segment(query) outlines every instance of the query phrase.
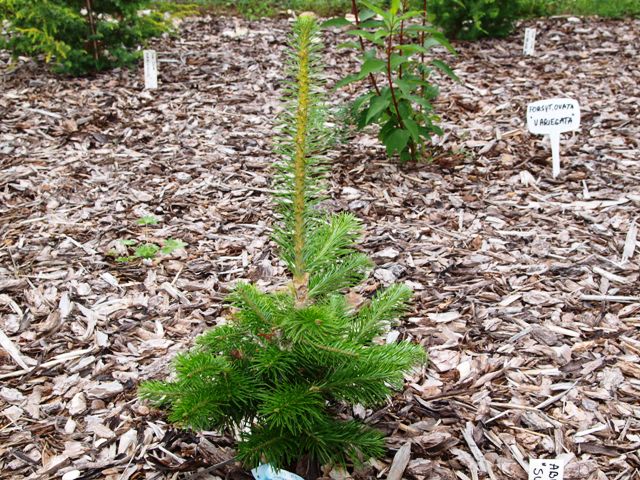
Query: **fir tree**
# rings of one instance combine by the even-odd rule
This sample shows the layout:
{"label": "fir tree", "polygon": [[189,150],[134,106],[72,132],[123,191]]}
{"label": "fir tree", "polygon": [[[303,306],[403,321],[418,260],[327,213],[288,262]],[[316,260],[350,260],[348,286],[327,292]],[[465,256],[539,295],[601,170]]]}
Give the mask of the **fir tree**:
{"label": "fir tree", "polygon": [[292,278],[290,288],[266,294],[250,284],[239,284],[228,299],[235,313],[228,323],[214,328],[197,339],[195,348],[177,357],[174,363],[175,377],[168,381],[148,381],[141,386],[139,394],[156,405],[169,409],[169,421],[195,429],[228,429],[240,433],[238,456],[248,468],[266,461],[278,468],[285,468],[305,455],[322,464],[360,462],[384,454],[383,434],[354,420],[339,418],[337,413],[342,403],[376,406],[388,400],[393,390],[403,387],[404,373],[425,360],[423,347],[406,342],[382,344],[375,341],[405,309],[412,293],[405,285],[395,285],[378,293],[362,308],[356,309],[350,305],[343,291],[360,283],[372,265],[367,257],[354,249],[360,225],[352,214],[328,215],[318,208],[322,195],[326,163],[322,153],[328,137],[324,124],[324,110],[319,90],[319,55],[318,28],[313,15],[302,15],[295,22],[290,42],[289,79],[285,93],[287,99],[277,149],[281,159],[277,164],[276,182],[279,223],[275,237]]}

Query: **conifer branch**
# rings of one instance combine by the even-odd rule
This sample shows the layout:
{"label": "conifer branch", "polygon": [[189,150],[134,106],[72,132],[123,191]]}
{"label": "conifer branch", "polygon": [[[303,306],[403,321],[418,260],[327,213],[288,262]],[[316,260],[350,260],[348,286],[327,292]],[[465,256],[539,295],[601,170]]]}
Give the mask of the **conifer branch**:
{"label": "conifer branch", "polygon": [[406,285],[400,284],[396,284],[376,294],[369,304],[360,309],[353,323],[352,339],[356,341],[370,341],[377,335],[383,333],[384,328],[388,326],[388,322],[399,316],[407,310],[407,306],[412,294],[411,290]]}
{"label": "conifer branch", "polygon": [[332,346],[328,345],[323,345],[316,342],[306,342],[311,346],[320,350],[343,356],[352,357],[356,358],[360,356],[358,353]]}
{"label": "conifer branch", "polygon": [[[249,294],[245,286],[241,286],[235,290],[247,307],[262,321],[266,324],[270,323],[266,315],[260,308],[254,300]],[[246,286],[250,288],[252,287]]]}

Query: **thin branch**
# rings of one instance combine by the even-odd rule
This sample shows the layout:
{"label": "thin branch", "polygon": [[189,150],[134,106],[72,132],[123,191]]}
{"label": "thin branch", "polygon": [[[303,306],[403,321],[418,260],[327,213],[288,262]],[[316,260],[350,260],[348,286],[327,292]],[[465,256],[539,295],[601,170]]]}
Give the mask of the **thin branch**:
{"label": "thin branch", "polygon": [[210,473],[215,472],[221,468],[237,461],[237,457],[232,458],[224,461],[208,467],[203,470],[193,473],[184,480],[196,480],[201,478],[205,476],[209,476]]}
{"label": "thin branch", "polygon": [[93,37],[91,43],[92,43],[94,60],[97,62],[99,58],[98,44],[96,38],[97,33],[96,29],[93,9],[92,5],[91,0],[86,0],[87,15],[89,23],[92,36]]}

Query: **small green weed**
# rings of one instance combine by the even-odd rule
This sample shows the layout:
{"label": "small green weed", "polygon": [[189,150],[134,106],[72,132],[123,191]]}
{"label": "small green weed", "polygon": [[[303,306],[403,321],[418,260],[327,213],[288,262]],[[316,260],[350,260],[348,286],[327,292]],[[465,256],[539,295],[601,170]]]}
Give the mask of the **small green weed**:
{"label": "small green weed", "polygon": [[[178,239],[168,238],[160,241],[160,244],[151,242],[146,239],[147,235],[147,229],[145,228],[142,236],[144,240],[140,241],[132,239],[123,239],[119,241],[121,248],[119,252],[118,249],[111,250],[106,254],[114,258],[117,263],[127,263],[139,260],[154,260],[159,254],[166,255],[171,255],[174,251],[187,247],[186,243]],[[145,227],[156,225],[160,222],[156,217],[150,215],[139,218],[135,223],[138,225]],[[126,255],[122,255],[122,247],[124,247]]]}
{"label": "small green weed", "polygon": [[160,222],[159,221],[155,216],[150,215],[146,216],[143,216],[135,222],[139,225],[147,226],[150,225],[156,225]]}
{"label": "small green weed", "polygon": [[168,255],[172,253],[176,250],[186,247],[187,244],[180,240],[174,239],[169,238],[164,241],[164,244],[160,251],[164,254]]}

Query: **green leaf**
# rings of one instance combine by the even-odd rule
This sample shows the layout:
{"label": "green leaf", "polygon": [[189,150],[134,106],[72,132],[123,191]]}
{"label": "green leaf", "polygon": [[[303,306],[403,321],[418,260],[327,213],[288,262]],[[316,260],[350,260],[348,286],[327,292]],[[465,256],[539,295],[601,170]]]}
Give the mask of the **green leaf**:
{"label": "green leaf", "polygon": [[434,47],[442,45],[441,44],[438,40],[433,37],[427,37],[424,42],[424,48],[427,52],[428,51]]}
{"label": "green leaf", "polygon": [[170,254],[174,251],[183,248],[188,244],[180,240],[174,239],[168,238],[170,239],[165,240],[161,252],[164,254]]}
{"label": "green leaf", "polygon": [[455,74],[453,70],[444,62],[440,60],[436,59],[434,59],[431,63],[452,79],[458,82],[460,81],[459,77]]}
{"label": "green leaf", "polygon": [[363,30],[351,30],[346,33],[350,35],[355,35],[363,38],[377,45],[382,45],[383,41],[379,39],[381,38],[376,37],[376,34]]}
{"label": "green leaf", "polygon": [[375,58],[368,58],[364,63],[361,70],[359,74],[360,79],[362,79],[369,75],[369,74],[384,71],[386,68],[386,64],[383,60]]}
{"label": "green leaf", "polygon": [[400,128],[394,130],[391,134],[384,138],[383,142],[385,145],[387,150],[387,154],[391,156],[396,152],[400,152],[404,150],[411,136],[410,132],[404,129],[398,129]]}
{"label": "green leaf", "polygon": [[411,152],[408,150],[406,149],[401,152],[400,153],[400,159],[401,163],[405,163],[411,161],[413,158]]}
{"label": "green leaf", "polygon": [[338,44],[337,48],[342,49],[347,49],[345,48],[352,49],[358,49],[360,48],[360,44],[358,42],[354,41],[348,41],[350,42],[345,42]]}
{"label": "green leaf", "polygon": [[353,253],[345,258],[339,263],[334,264],[309,278],[309,298],[318,298],[324,295],[334,293],[344,288],[349,288],[355,286],[366,277],[366,272],[370,270],[372,266],[371,260],[365,255],[361,253]]}
{"label": "green leaf", "polygon": [[122,245],[129,246],[133,246],[137,244],[138,243],[134,240],[130,239],[122,239],[124,240],[120,240],[120,242]]}
{"label": "green leaf", "polygon": [[369,9],[365,9],[360,13],[360,17],[361,25],[366,21],[376,16],[376,14],[373,10]]}
{"label": "green leaf", "polygon": [[396,70],[399,66],[407,63],[411,61],[409,57],[395,54],[391,54],[391,68],[392,70]]}
{"label": "green leaf", "polygon": [[384,18],[386,14],[388,13],[383,10],[375,5],[374,5],[367,1],[363,0],[360,2],[372,12],[375,14],[382,16]]}
{"label": "green leaf", "polygon": [[362,79],[360,75],[358,74],[354,74],[348,76],[336,83],[335,89],[340,88],[360,80]]}
{"label": "green leaf", "polygon": [[401,6],[401,0],[391,0],[390,11],[390,12],[392,15],[396,15],[398,12]]}
{"label": "green leaf", "polygon": [[426,38],[424,43],[424,47],[430,49],[437,45],[440,45],[446,48],[451,54],[458,55],[455,49],[443,34],[438,32],[432,34],[432,36]]}
{"label": "green leaf", "polygon": [[399,50],[403,53],[411,55],[411,54],[422,53],[428,53],[428,49],[419,45],[409,44],[405,44],[407,45],[400,45],[396,47]]}
{"label": "green leaf", "polygon": [[360,22],[360,28],[365,29],[378,29],[382,27],[384,27],[384,23],[381,21],[374,18],[369,20]]}
{"label": "green leaf", "polygon": [[376,118],[381,112],[388,108],[390,104],[390,98],[383,96],[377,96],[372,100],[365,119],[365,124],[369,124],[371,120]]}
{"label": "green leaf", "polygon": [[435,28],[430,26],[416,25],[411,25],[406,28],[406,31],[411,33],[420,32],[435,33],[439,33],[439,30]]}
{"label": "green leaf", "polygon": [[428,101],[430,101],[436,99],[440,92],[439,87],[435,85],[426,85],[422,97]]}
{"label": "green leaf", "polygon": [[423,15],[423,12],[413,10],[415,11],[410,11],[405,13],[399,17],[400,22],[401,21],[405,21],[410,19],[413,18],[419,17]]}
{"label": "green leaf", "polygon": [[351,26],[352,22],[343,17],[338,17],[326,21],[321,24],[321,28],[342,27],[347,26]]}
{"label": "green leaf", "polygon": [[369,92],[367,93],[362,95],[357,98],[353,102],[351,106],[352,111],[359,111],[363,104],[368,101],[373,97],[375,96],[375,92]]}
{"label": "green leaf", "polygon": [[405,79],[401,79],[399,78],[395,80],[395,83],[399,88],[402,93],[405,97],[411,95],[415,88],[415,85],[413,85],[408,81]]}
{"label": "green leaf", "polygon": [[147,215],[140,218],[135,222],[139,225],[147,226],[150,225],[154,225],[158,224],[159,220],[155,216],[151,215]]}
{"label": "green leaf", "polygon": [[134,256],[140,258],[147,259],[153,259],[160,249],[158,245],[152,243],[148,243],[138,247],[134,252]]}
{"label": "green leaf", "polygon": [[433,108],[432,104],[426,99],[416,95],[407,95],[406,98],[417,104],[422,106],[427,111],[431,111]]}
{"label": "green leaf", "polygon": [[368,304],[362,307],[358,313],[349,336],[358,341],[369,341],[382,332],[395,319],[404,313],[408,308],[408,304],[412,296],[412,292],[405,284],[393,284],[389,288],[377,292]]}
{"label": "green leaf", "polygon": [[421,140],[419,131],[418,126],[414,120],[410,117],[407,117],[402,119],[406,128],[410,133],[412,138],[416,143],[420,143]]}

